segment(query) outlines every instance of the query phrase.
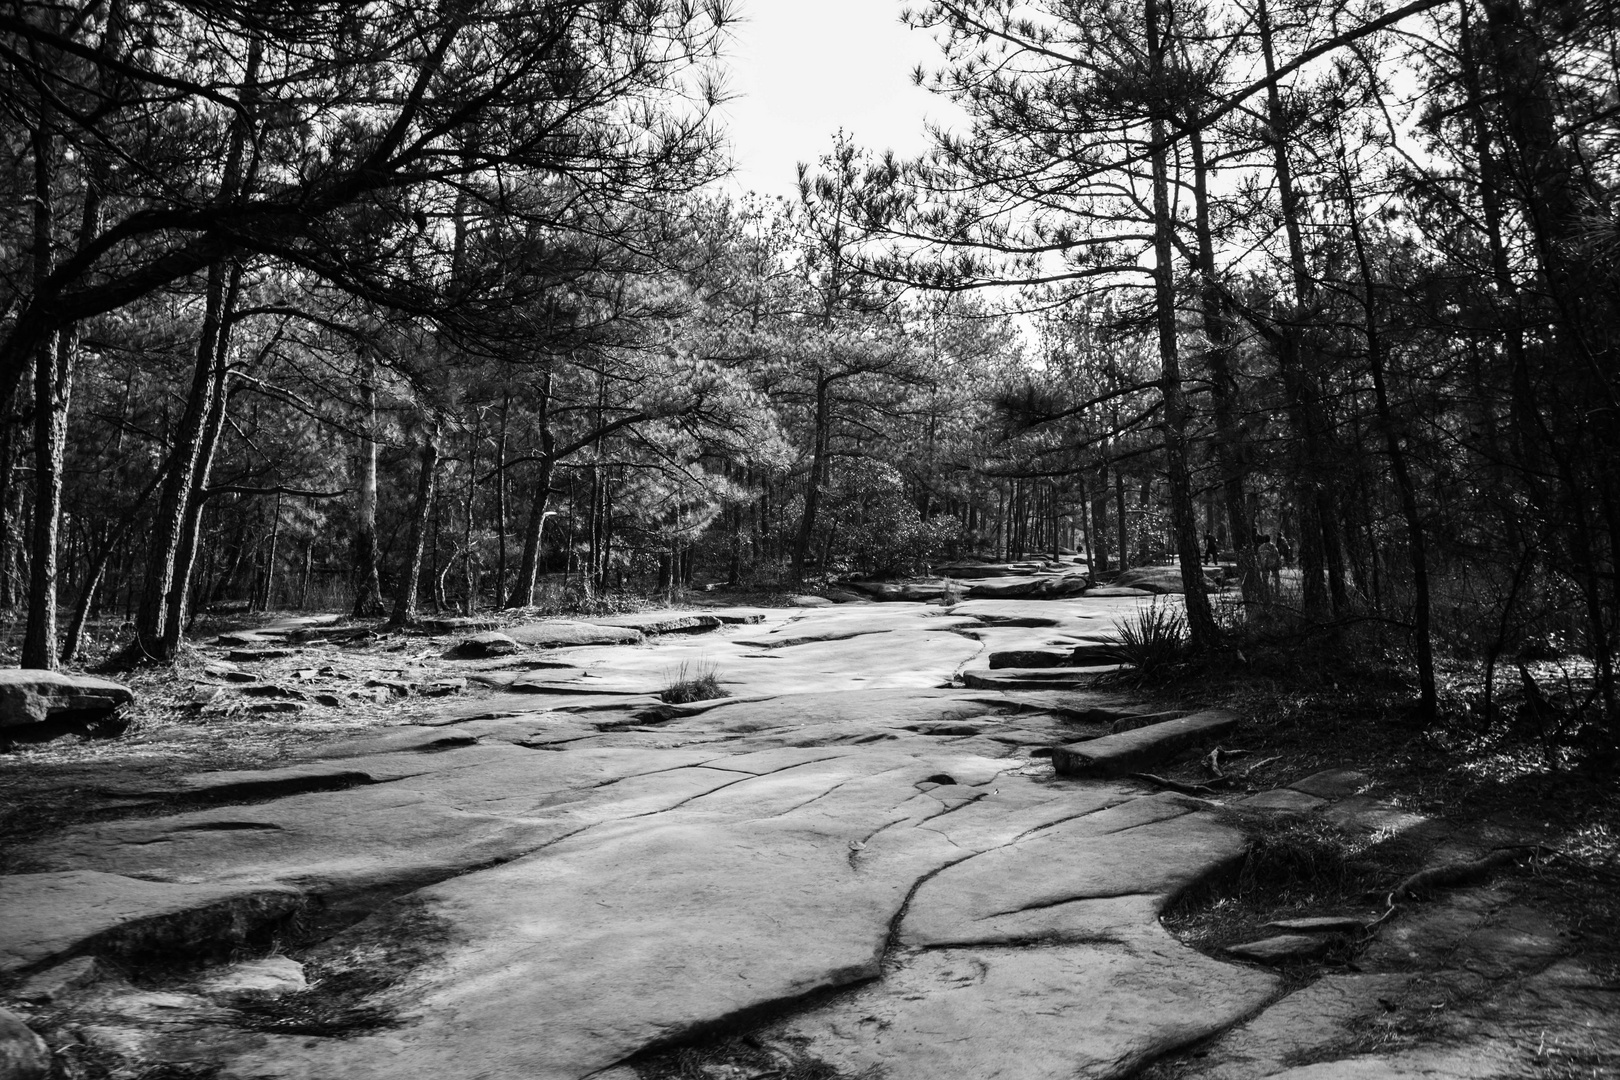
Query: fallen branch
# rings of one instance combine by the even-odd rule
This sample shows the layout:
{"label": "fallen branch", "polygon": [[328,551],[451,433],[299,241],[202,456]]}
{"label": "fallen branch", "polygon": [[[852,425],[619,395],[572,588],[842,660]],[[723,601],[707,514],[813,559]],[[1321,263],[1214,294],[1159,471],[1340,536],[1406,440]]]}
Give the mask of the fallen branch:
{"label": "fallen branch", "polygon": [[1147,773],[1131,773],[1128,778],[1152,784],[1175,792],[1192,795],[1210,795],[1219,794],[1218,790],[1210,785],[1200,784],[1190,784]]}

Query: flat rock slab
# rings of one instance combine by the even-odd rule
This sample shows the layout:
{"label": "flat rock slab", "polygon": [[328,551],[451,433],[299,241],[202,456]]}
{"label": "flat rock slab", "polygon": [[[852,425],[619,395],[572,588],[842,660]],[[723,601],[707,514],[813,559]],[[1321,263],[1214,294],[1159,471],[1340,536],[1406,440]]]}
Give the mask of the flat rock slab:
{"label": "flat rock slab", "polygon": [[845,583],[846,588],[862,594],[874,600],[884,602],[907,602],[924,603],[945,597],[950,588],[945,581],[919,581],[897,583],[887,582],[851,581]]}
{"label": "flat rock slab", "polygon": [[975,619],[937,614],[938,610],[909,605],[887,605],[880,607],[847,608],[819,611],[787,622],[765,633],[737,639],[737,645],[755,648],[778,649],[820,642],[843,641],[863,636],[901,631],[946,631],[970,628],[979,625]]}
{"label": "flat rock slab", "polygon": [[1221,737],[1236,729],[1239,721],[1237,715],[1221,710],[1206,710],[1192,715],[1081,743],[1053,748],[1053,764],[1059,775],[1077,777],[1122,776],[1188,748]]}
{"label": "flat rock slab", "polygon": [[1242,857],[1248,846],[1239,831],[1217,822],[1204,805],[1180,795],[1163,794],[1097,807],[1035,833],[1019,843],[996,849],[946,869],[920,886],[898,931],[902,943],[919,947],[1015,943],[1115,935],[1153,924],[1166,901]]}
{"label": "flat rock slab", "polygon": [[[631,1055],[763,1015],[783,1019],[754,1032],[854,1076],[875,1068],[894,1080],[947,1077],[1023,1080],[1115,1076],[1250,1014],[1278,983],[1270,971],[1208,959],[1173,941],[1157,920],[1169,899],[1240,858],[1245,838],[1206,802],[1117,782],[1053,783],[1031,748],[1145,709],[1110,694],[948,688],[953,674],[993,650],[1037,643],[1031,629],[911,604],[771,612],[757,629],[645,641],[636,627],[573,623],[640,643],[632,648],[569,641],[563,667],[523,673],[546,697],[498,696],[477,706],[447,702],[431,720],[347,740],[289,768],[201,777],[178,787],[201,810],[74,825],[28,845],[24,857],[63,880],[88,874],[68,896],[119,886],[179,898],[177,917],[152,923],[148,902],[95,941],[113,943],[134,924],[147,945],[184,930],[193,941],[227,938],[235,926],[260,923],[276,905],[318,904],[340,931],[299,956],[333,986],[349,971],[365,979],[354,1004],[385,1019],[379,1026],[330,1034],[234,1028],[231,999],[298,991],[298,970],[227,970],[185,992],[165,990],[170,1016],[215,1014],[213,1035],[186,1028],[184,1057],[149,1054],[129,1067],[192,1060],[243,1080],[390,1080],[409,1075],[540,1080],[617,1076]],[[1136,600],[1046,601],[1061,648],[1089,641]],[[645,694],[683,667],[714,671],[733,699],[670,707]],[[58,932],[49,924],[26,932],[41,965],[100,945],[40,946]],[[13,912],[52,909],[37,891],[21,901],[0,891],[0,942]],[[154,993],[143,989],[143,1032],[164,1024]],[[555,642],[557,621],[533,624]],[[206,921],[218,889],[220,922]]]}
{"label": "flat rock slab", "polygon": [[502,632],[521,645],[537,648],[559,648],[577,646],[620,645],[640,644],[645,636],[638,630],[627,627],[563,620],[546,620],[505,627]]}
{"label": "flat rock slab", "polygon": [[950,614],[972,617],[987,624],[1029,628],[1056,627],[1075,614],[1075,607],[1050,601],[971,599],[952,606],[949,610]]}
{"label": "flat rock slab", "polygon": [[672,611],[652,611],[635,613],[589,620],[594,625],[623,629],[631,629],[647,635],[654,635],[674,633],[700,633],[713,630],[724,624],[716,615],[700,612]]}
{"label": "flat rock slab", "polygon": [[1145,597],[1156,595],[1153,591],[1147,589],[1115,585],[1094,586],[1086,590],[1084,594],[1087,598],[1126,598]]}
{"label": "flat rock slab", "polygon": [[1083,689],[1090,686],[1099,675],[1118,670],[1118,665],[1108,664],[1082,667],[1048,668],[1005,668],[983,671],[964,670],[961,677],[964,685],[977,689],[1020,690],[1052,690]]}
{"label": "flat rock slab", "polygon": [[[1206,1049],[1193,1075],[1199,1080],[1252,1080],[1284,1074],[1290,1062],[1318,1057],[1327,1048],[1348,1043],[1359,1028],[1362,1033],[1373,1018],[1390,1016],[1389,1006],[1400,1000],[1414,976],[1409,973],[1329,973],[1272,1004],[1257,1016],[1226,1033]],[[1392,1073],[1374,1073],[1370,1075],[1387,1080]]]}
{"label": "flat rock slab", "polygon": [[1325,800],[1303,792],[1289,789],[1278,789],[1257,794],[1240,800],[1233,804],[1244,809],[1286,812],[1305,812],[1326,805]]}
{"label": "flat rock slab", "polygon": [[58,671],[7,668],[0,670],[0,729],[46,722],[64,713],[106,713],[133,700],[133,693],[128,687],[110,680]]}
{"label": "flat rock slab", "polygon": [[765,609],[749,608],[709,608],[705,607],[704,612],[713,616],[726,625],[755,625],[765,622],[771,613]]}
{"label": "flat rock slab", "polygon": [[116,874],[76,869],[65,872],[0,876],[0,973],[32,969],[89,949],[111,952],[142,951],[163,946],[179,947],[236,925],[242,933],[295,909],[304,899],[298,891],[287,887],[172,883],[140,880]]}
{"label": "flat rock slab", "polygon": [[1162,935],[1145,933],[1127,942],[1061,945],[1038,949],[992,948],[934,950],[908,956],[878,982],[817,1008],[771,1032],[774,1038],[840,1070],[840,1075],[881,1075],[887,1080],[939,1080],[943,1077],[1007,1080],[1069,1080],[1127,1076],[1152,1059],[1213,1032],[1261,1005],[1274,990],[1274,978],[1251,969],[1238,969],[1192,953]]}
{"label": "flat rock slab", "polygon": [[795,595],[789,597],[787,602],[791,606],[797,608],[825,608],[835,606],[837,601],[822,596],[808,595]]}

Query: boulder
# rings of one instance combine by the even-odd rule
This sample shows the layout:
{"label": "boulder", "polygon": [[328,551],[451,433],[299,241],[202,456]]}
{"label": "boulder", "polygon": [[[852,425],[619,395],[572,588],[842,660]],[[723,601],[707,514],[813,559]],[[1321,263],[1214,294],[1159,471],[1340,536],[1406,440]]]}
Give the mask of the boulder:
{"label": "boulder", "polygon": [[808,595],[795,595],[788,598],[788,604],[793,607],[804,608],[817,608],[834,606],[835,601],[822,596]]}
{"label": "boulder", "polygon": [[0,1008],[0,1076],[7,1080],[45,1080],[51,1070],[51,1055],[45,1042],[15,1014]]}
{"label": "boulder", "polygon": [[482,659],[510,655],[517,652],[521,647],[519,643],[507,634],[494,631],[488,631],[466,638],[451,650],[451,656],[463,659]]}
{"label": "boulder", "polygon": [[0,729],[41,723],[73,714],[83,717],[106,714],[133,700],[133,693],[122,684],[108,680],[64,672],[29,669],[0,669]]}

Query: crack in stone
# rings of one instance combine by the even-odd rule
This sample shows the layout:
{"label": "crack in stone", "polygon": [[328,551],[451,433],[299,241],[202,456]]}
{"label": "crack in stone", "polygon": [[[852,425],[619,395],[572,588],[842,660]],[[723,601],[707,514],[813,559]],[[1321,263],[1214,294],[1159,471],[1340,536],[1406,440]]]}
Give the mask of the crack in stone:
{"label": "crack in stone", "polygon": [[973,921],[978,922],[1003,916],[1048,909],[1082,901],[1093,900],[1116,899],[1134,896],[1144,896],[1153,895],[1137,890],[1125,890],[1116,892],[1074,895],[1065,898],[1041,902],[1003,911],[999,911],[976,917]]}
{"label": "crack in stone", "polygon": [[1057,825],[1077,820],[1097,814],[1134,800],[1138,796],[1130,796],[1119,801],[1047,822],[1033,827],[1014,836],[1007,846],[1017,843],[1030,836],[1052,828]]}
{"label": "crack in stone", "polygon": [[811,804],[830,795],[842,787],[852,783],[861,777],[850,777],[835,784],[829,788],[807,800],[779,812],[754,820],[768,820],[786,815]]}

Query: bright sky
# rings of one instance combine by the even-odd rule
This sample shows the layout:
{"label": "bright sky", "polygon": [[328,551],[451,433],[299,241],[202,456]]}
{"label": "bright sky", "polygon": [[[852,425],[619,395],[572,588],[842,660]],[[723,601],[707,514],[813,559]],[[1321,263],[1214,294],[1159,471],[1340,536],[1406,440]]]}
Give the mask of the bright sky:
{"label": "bright sky", "polygon": [[841,126],[858,146],[912,157],[926,148],[925,120],[949,120],[957,115],[945,101],[911,84],[911,72],[919,62],[929,71],[939,66],[941,55],[929,32],[912,32],[899,22],[904,0],[742,0],[728,59],[727,86],[735,99],[721,108],[721,122],[728,126],[737,167],[733,190],[796,197],[796,163],[814,163],[832,148],[833,135]]}

